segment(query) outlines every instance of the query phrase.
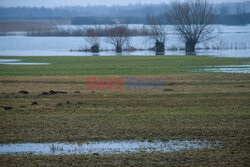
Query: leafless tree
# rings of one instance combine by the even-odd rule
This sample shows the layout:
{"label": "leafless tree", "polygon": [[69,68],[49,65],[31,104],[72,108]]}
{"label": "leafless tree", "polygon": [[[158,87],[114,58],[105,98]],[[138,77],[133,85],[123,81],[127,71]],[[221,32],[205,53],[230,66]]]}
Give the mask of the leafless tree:
{"label": "leafless tree", "polygon": [[149,27],[150,39],[154,41],[156,50],[156,52],[164,52],[165,50],[165,46],[166,36],[167,32],[166,27],[163,23],[161,19],[155,17],[155,16],[148,14],[146,18],[147,19],[147,23]]}
{"label": "leafless tree", "polygon": [[175,25],[176,30],[184,41],[186,46],[186,52],[195,52],[195,47],[197,43],[204,42],[216,37],[217,33],[216,28],[215,26],[212,26],[212,24],[216,23],[216,19],[212,5],[211,5],[205,0],[191,0],[181,3],[178,1],[172,3],[171,10],[167,15],[167,18],[169,22]]}
{"label": "leafless tree", "polygon": [[95,53],[98,53],[99,51],[101,41],[100,32],[101,28],[98,26],[96,24],[94,28],[88,28],[86,34],[86,40],[91,46],[91,51]]}
{"label": "leafless tree", "polygon": [[106,28],[107,34],[106,42],[111,44],[116,47],[116,52],[118,53],[122,52],[122,50],[125,44],[128,44],[130,39],[130,32],[128,28],[128,24],[110,23],[109,24]]}

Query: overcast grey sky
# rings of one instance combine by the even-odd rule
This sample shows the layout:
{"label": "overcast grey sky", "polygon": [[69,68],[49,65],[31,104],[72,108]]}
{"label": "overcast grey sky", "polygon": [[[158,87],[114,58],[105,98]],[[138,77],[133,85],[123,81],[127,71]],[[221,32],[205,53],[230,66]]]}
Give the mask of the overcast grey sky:
{"label": "overcast grey sky", "polygon": [[[46,7],[65,6],[76,6],[97,5],[126,5],[130,3],[134,4],[137,3],[145,4],[154,3],[167,3],[173,1],[171,0],[0,0],[0,6],[8,7],[13,6],[29,6],[33,7],[34,6],[38,7],[42,6]],[[211,0],[209,1],[215,3],[226,2],[238,2],[247,1],[245,0]],[[184,1],[186,0],[181,0]]]}

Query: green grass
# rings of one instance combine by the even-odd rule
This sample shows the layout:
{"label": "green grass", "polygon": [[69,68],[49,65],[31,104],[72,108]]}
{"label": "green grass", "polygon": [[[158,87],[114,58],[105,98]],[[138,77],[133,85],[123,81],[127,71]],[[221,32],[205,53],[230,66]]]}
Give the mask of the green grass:
{"label": "green grass", "polygon": [[199,71],[207,66],[220,65],[232,65],[245,64],[250,62],[250,58],[243,58],[239,59],[233,58],[222,58],[203,56],[124,56],[88,57],[69,57],[71,56],[63,57],[13,57],[1,56],[0,59],[22,59],[22,62],[32,62],[36,63],[43,62],[52,63],[49,65],[20,65],[16,66],[12,65],[0,65],[0,75],[4,76],[13,75],[11,76],[29,75],[33,76],[50,75],[65,75],[69,76],[74,75],[134,75],[157,74],[180,74],[203,73],[208,73],[203,71]]}

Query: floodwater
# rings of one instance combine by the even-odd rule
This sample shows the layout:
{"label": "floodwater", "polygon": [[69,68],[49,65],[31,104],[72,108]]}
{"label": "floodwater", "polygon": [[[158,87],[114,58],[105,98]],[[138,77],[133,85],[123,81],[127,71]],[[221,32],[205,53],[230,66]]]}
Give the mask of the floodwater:
{"label": "floodwater", "polygon": [[[155,52],[146,50],[142,51],[139,50],[134,52],[125,52],[118,54],[113,51],[105,51],[98,54],[93,54],[89,52],[85,52],[71,51],[69,50],[74,50],[85,49],[90,47],[86,41],[84,37],[38,37],[16,36],[0,36],[0,56],[97,56],[95,55],[102,56],[131,55],[140,55],[144,56],[151,55],[155,55]],[[196,54],[199,55],[205,55],[223,57],[250,57],[250,25],[244,26],[224,26],[220,26],[221,31],[220,35],[214,40],[204,43],[197,45],[198,50]],[[183,41],[180,40],[177,34],[173,31],[173,27],[167,25],[168,32],[166,44],[167,51],[166,49],[165,55],[186,55],[185,51],[181,50],[181,47],[183,50],[184,45]],[[138,49],[145,49],[152,48],[155,44],[147,37],[131,37],[129,45]],[[113,46],[105,42],[107,38],[103,37],[101,39],[101,50],[114,50]],[[65,28],[70,28],[79,27],[79,26],[68,26]],[[141,25],[133,25],[134,27],[136,26],[140,27]],[[175,52],[170,49],[177,49]],[[211,49],[213,48],[221,48],[219,49]],[[83,28],[87,26],[80,26]]]}
{"label": "floodwater", "polygon": [[5,144],[0,144],[0,154],[10,154],[14,155],[23,154],[46,155],[59,155],[82,154],[101,154],[99,155],[108,154],[112,154],[135,153],[145,152],[149,153],[154,151],[165,152],[178,151],[183,150],[194,149],[211,148],[216,144],[212,144],[206,141],[201,141],[197,140],[191,141],[187,141],[171,140],[166,142],[160,141],[151,141],[153,142],[145,141],[140,141],[130,140],[128,141],[102,141],[96,142],[74,143],[27,143]]}
{"label": "floodwater", "polygon": [[49,65],[49,63],[31,63],[25,62],[21,62],[20,63],[21,59],[0,59],[0,65]]}

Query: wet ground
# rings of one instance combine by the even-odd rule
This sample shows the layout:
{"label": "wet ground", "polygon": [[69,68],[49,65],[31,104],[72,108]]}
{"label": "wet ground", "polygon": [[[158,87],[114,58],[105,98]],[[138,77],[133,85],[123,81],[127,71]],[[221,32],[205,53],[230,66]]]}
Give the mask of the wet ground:
{"label": "wet ground", "polygon": [[18,59],[0,59],[0,65],[49,65],[49,63],[33,63],[23,62],[19,62],[22,60]]}
{"label": "wet ground", "polygon": [[83,154],[111,154],[134,153],[147,152],[149,153],[155,151],[164,152],[168,152],[193,149],[211,148],[213,145],[206,141],[201,141],[197,140],[191,141],[187,141],[171,140],[166,142],[160,141],[143,141],[129,140],[127,141],[106,141],[92,142],[70,143],[29,143],[7,144],[0,144],[0,154],[24,154],[47,155],[60,155]]}
{"label": "wet ground", "polygon": [[211,67],[210,65],[210,67],[205,69],[204,71],[212,72],[216,72],[231,73],[250,73],[250,65],[225,65],[221,66],[215,66]]}

